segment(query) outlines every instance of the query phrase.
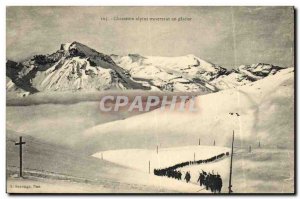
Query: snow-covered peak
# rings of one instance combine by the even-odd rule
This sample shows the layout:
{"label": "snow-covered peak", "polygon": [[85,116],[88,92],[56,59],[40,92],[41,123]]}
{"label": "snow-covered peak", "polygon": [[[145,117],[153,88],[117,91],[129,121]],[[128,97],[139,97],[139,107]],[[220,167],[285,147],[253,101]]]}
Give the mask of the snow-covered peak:
{"label": "snow-covered peak", "polygon": [[208,80],[216,77],[219,71],[223,70],[219,67],[194,55],[191,54],[183,56],[172,57],[150,56],[143,56],[136,54],[130,54],[126,56],[112,56],[115,62],[121,66],[129,70],[136,66],[151,66],[170,71],[175,71],[185,73],[189,73],[192,75],[197,76],[196,72],[199,74],[210,73],[204,78]]}
{"label": "snow-covered peak", "polygon": [[93,57],[99,55],[99,53],[97,51],[78,42],[74,42],[70,44],[69,49],[70,55],[72,55],[77,56],[75,55],[84,56]]}
{"label": "snow-covered peak", "polygon": [[134,82],[126,72],[114,63],[110,56],[99,52],[85,45],[75,41],[76,42],[61,44],[61,45],[59,50],[49,55],[35,55],[31,58],[19,64],[11,61],[7,61],[7,75],[12,81],[8,81],[8,88],[12,88],[12,82],[18,86],[26,84],[25,91],[29,90],[34,92],[41,91],[56,91],[95,90],[118,89],[124,90],[129,89],[147,89],[150,87],[145,87],[140,83]]}
{"label": "snow-covered peak", "polygon": [[252,77],[256,80],[260,79],[269,75],[273,75],[279,70],[283,69],[283,67],[281,67],[269,64],[261,63],[256,63],[258,64],[246,65],[242,65],[237,68],[238,71],[242,73],[246,74]]}
{"label": "snow-covered peak", "polygon": [[232,71],[225,75],[223,75],[210,82],[219,89],[236,88],[234,87],[245,85],[255,81],[260,80],[266,77],[274,75],[279,71],[285,68],[277,66],[271,64],[259,63],[255,64],[249,65],[241,65],[234,69]]}
{"label": "snow-covered peak", "polygon": [[150,56],[144,56],[137,54],[130,54],[125,56],[121,56],[113,55],[111,56],[115,63],[126,70],[127,70],[134,79],[143,80],[149,82],[151,86],[159,87],[161,90],[176,91],[180,91],[187,92],[185,91],[198,92],[212,92],[216,91],[215,87],[209,84],[209,81],[218,77],[226,72],[226,69],[215,65],[197,57],[191,54],[182,56],[172,57]]}

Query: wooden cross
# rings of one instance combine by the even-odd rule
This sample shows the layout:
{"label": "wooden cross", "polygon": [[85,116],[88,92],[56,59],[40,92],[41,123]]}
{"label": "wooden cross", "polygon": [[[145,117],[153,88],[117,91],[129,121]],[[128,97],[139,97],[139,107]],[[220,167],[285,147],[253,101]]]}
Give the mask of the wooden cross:
{"label": "wooden cross", "polygon": [[22,172],[22,145],[25,144],[26,144],[26,142],[22,142],[22,136],[19,137],[19,142],[16,142],[15,145],[19,145],[19,149],[20,161],[20,177],[23,177]]}

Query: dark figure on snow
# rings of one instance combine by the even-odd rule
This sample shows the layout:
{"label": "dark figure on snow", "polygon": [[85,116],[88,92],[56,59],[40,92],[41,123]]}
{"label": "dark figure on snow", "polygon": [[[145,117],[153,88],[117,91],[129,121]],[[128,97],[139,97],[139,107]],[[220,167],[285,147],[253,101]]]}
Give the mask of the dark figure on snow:
{"label": "dark figure on snow", "polygon": [[188,172],[186,172],[185,178],[184,178],[188,184],[189,180],[190,182],[191,176],[189,172]]}
{"label": "dark figure on snow", "polygon": [[204,183],[205,176],[203,172],[201,173],[200,174],[200,175],[197,181],[198,183],[199,181],[200,185],[201,187]]}
{"label": "dark figure on snow", "polygon": [[207,179],[207,185],[209,189],[210,187],[211,192],[215,192],[214,189],[215,191],[214,186],[214,179],[213,174],[209,173]]}
{"label": "dark figure on snow", "polygon": [[221,192],[222,186],[222,180],[220,176],[221,175],[217,175],[216,180],[216,190],[219,194]]}
{"label": "dark figure on snow", "polygon": [[182,174],[179,170],[179,180],[181,180],[182,176]]}

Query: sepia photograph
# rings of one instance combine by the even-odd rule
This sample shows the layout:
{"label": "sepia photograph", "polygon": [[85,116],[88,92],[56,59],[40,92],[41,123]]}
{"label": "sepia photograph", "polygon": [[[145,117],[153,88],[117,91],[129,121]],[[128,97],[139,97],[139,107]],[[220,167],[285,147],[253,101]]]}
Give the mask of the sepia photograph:
{"label": "sepia photograph", "polygon": [[6,6],[6,100],[5,104],[6,190],[7,194],[106,194],[179,195],[280,194],[291,195],[296,193],[296,122],[295,101],[296,97],[295,44],[295,8],[291,6]]}

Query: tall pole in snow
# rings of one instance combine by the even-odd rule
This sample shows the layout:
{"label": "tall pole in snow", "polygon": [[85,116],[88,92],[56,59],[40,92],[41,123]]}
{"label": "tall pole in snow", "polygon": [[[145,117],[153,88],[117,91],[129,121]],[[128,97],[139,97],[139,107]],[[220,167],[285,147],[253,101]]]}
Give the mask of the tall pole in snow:
{"label": "tall pole in snow", "polygon": [[194,153],[194,163],[195,161],[195,151]]}
{"label": "tall pole in snow", "polygon": [[233,132],[232,140],[231,153],[230,168],[229,181],[229,185],[228,190],[229,188],[229,193],[230,195],[233,191],[232,190],[232,168],[233,154],[234,137],[234,130]]}
{"label": "tall pole in snow", "polygon": [[149,175],[150,173],[150,159],[148,164],[149,170]]}
{"label": "tall pole in snow", "polygon": [[199,147],[201,144],[200,138],[199,137]]}
{"label": "tall pole in snow", "polygon": [[158,155],[158,144],[156,149],[157,153]]}

